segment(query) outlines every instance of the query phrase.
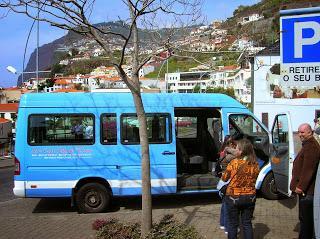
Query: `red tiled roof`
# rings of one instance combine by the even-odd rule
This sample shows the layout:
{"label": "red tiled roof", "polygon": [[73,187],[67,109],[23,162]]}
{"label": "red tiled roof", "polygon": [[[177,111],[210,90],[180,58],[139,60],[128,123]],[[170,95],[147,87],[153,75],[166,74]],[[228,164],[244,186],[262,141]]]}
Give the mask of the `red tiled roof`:
{"label": "red tiled roof", "polygon": [[16,90],[21,90],[21,88],[17,87],[12,87],[4,89],[8,91],[13,90],[11,91]]}
{"label": "red tiled roof", "polygon": [[57,77],[54,78],[55,81],[63,80],[62,81],[72,80],[76,78],[76,76],[70,75],[69,76]]}
{"label": "red tiled roof", "polygon": [[75,89],[71,88],[73,89],[61,89],[54,91],[53,92],[53,93],[64,92],[85,92],[83,90],[79,90]]}
{"label": "red tiled roof", "polygon": [[102,80],[111,81],[119,81],[120,79],[120,77],[109,77],[105,75],[101,76],[97,76],[96,78],[98,78]]}
{"label": "red tiled roof", "polygon": [[19,104],[17,103],[9,103],[5,104],[0,104],[0,112],[17,112],[18,110],[18,108]]}
{"label": "red tiled roof", "polygon": [[33,92],[33,90],[31,90],[23,88],[21,91],[22,94],[27,93]]}
{"label": "red tiled roof", "polygon": [[71,83],[67,82],[67,79],[57,79],[54,84],[57,85],[58,84],[63,85],[67,85]]}
{"label": "red tiled roof", "polygon": [[228,70],[235,70],[239,68],[237,65],[231,65],[229,66],[224,66],[222,70],[225,70],[223,71]]}
{"label": "red tiled roof", "polygon": [[5,123],[10,122],[10,121],[4,118],[0,118],[0,123]]}

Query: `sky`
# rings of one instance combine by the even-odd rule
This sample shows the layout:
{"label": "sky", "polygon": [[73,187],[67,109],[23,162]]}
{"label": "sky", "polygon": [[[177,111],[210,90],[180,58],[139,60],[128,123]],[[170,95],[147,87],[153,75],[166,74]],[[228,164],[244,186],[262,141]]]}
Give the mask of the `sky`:
{"label": "sky", "polygon": [[[0,8],[0,87],[7,87],[16,86],[17,79],[20,74],[12,74],[6,70],[7,66],[13,66],[18,72],[22,72],[23,58],[26,49],[25,67],[27,65],[30,55],[37,46],[37,37],[36,24],[31,31],[30,30],[32,25],[33,20],[27,18],[26,16],[10,12],[4,16],[4,10]],[[202,10],[203,14],[210,23],[213,20],[224,20],[232,16],[234,10],[240,5],[249,6],[256,4],[260,0],[227,0],[223,1],[217,0],[204,0],[204,4]],[[118,20],[125,13],[121,9],[121,0],[99,0],[94,10],[94,16],[92,20],[94,23]],[[51,42],[56,39],[61,37],[67,33],[66,31],[53,27],[45,23],[39,23],[39,46]],[[32,33],[31,34],[27,45],[27,38],[30,31]]]}

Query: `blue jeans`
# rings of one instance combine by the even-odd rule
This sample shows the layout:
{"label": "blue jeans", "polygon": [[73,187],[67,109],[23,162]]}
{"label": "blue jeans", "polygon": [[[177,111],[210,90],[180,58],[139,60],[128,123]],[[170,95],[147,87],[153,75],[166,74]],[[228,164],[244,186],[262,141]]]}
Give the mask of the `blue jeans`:
{"label": "blue jeans", "polygon": [[299,239],[308,239],[315,238],[314,235],[314,231],[313,212],[313,201],[314,195],[310,195],[302,196],[300,194],[299,199],[299,216],[300,224]]}
{"label": "blue jeans", "polygon": [[226,201],[224,196],[222,199],[220,215],[220,226],[224,226],[226,228],[223,230],[228,231],[228,216],[227,212],[228,212]]}
{"label": "blue jeans", "polygon": [[237,237],[237,230],[239,226],[239,217],[241,217],[241,221],[243,229],[245,239],[253,239],[253,234],[252,221],[254,209],[255,205],[256,197],[255,195],[242,195],[238,197],[228,196],[225,197],[225,198],[227,205],[229,222],[228,223],[228,239],[236,239]]}

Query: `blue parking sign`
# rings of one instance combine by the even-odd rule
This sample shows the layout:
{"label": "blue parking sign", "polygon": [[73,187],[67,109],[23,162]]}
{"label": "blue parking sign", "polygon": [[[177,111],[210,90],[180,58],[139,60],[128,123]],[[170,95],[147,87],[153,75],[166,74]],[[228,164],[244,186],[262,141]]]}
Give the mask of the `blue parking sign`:
{"label": "blue parking sign", "polygon": [[313,15],[291,16],[281,17],[281,33],[282,59],[282,63],[299,63],[320,62],[320,14],[311,14]]}

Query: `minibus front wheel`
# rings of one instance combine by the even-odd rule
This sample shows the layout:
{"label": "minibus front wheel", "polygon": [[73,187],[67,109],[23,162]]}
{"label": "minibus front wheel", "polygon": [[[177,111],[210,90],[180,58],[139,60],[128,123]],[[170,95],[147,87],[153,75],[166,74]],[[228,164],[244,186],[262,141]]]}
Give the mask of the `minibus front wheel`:
{"label": "minibus front wheel", "polygon": [[275,181],[274,176],[272,172],[269,172],[264,179],[261,188],[261,192],[266,199],[275,200],[280,198],[280,194],[277,190],[275,183]]}
{"label": "minibus front wheel", "polygon": [[80,188],[77,192],[75,197],[77,206],[80,213],[98,213],[106,211],[110,204],[111,200],[111,194],[109,190],[103,185],[99,183],[87,183],[80,187]]}

